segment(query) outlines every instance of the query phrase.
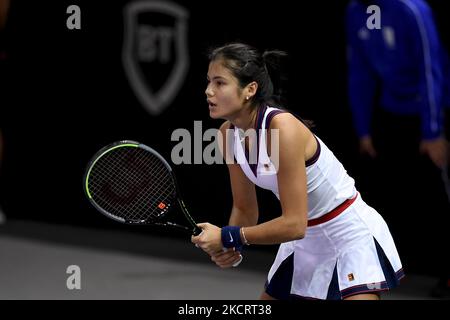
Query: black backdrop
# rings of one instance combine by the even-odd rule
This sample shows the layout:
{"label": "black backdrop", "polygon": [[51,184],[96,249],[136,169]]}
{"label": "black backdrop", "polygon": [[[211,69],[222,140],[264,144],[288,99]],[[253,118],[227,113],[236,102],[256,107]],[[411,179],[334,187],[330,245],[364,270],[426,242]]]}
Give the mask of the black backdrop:
{"label": "black backdrop", "polygon": [[[262,49],[280,49],[289,52],[291,58],[289,72],[288,107],[304,118],[313,120],[317,126],[313,129],[331,148],[357,182],[360,178],[356,139],[352,126],[346,91],[345,31],[344,16],[347,1],[221,1],[171,1],[182,6],[189,12],[187,37],[190,62],[186,78],[176,97],[164,112],[157,116],[150,115],[142,106],[136,97],[125,74],[122,61],[122,52],[124,28],[123,9],[127,1],[13,1],[6,34],[8,59],[3,69],[0,106],[2,126],[5,138],[5,151],[2,176],[2,204],[9,217],[97,227],[123,228],[94,212],[85,199],[82,188],[82,177],[86,164],[95,151],[107,143],[125,138],[140,141],[153,147],[170,159],[170,151],[176,143],[171,141],[171,132],[177,128],[185,128],[193,132],[194,120],[202,120],[203,130],[220,127],[221,121],[209,119],[205,96],[207,61],[205,54],[210,46],[238,40],[250,43]],[[231,207],[231,198],[226,165],[202,165],[175,165],[186,203],[197,220],[225,224]],[[280,213],[278,204],[270,193],[259,190],[261,220],[268,219]],[[68,30],[66,26],[67,6],[77,4],[81,10],[81,30]],[[449,36],[445,1],[431,1],[437,10],[442,36],[448,45]]]}

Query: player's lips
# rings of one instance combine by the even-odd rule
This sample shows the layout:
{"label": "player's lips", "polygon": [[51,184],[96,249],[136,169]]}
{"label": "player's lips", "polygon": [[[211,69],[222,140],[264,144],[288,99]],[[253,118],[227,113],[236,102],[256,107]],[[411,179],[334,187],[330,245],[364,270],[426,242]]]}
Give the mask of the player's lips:
{"label": "player's lips", "polygon": [[212,108],[214,108],[218,106],[214,103],[213,103],[209,100],[207,100],[207,102],[209,106],[210,110]]}

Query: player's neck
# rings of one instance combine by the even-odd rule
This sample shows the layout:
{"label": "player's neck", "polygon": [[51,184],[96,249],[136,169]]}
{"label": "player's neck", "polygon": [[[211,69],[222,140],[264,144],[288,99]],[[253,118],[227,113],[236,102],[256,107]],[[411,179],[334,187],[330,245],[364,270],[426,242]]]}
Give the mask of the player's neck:
{"label": "player's neck", "polygon": [[233,124],[235,126],[245,131],[249,129],[253,129],[255,128],[255,124],[256,118],[258,112],[258,108],[256,107],[251,107],[253,108],[246,109],[241,111],[234,119],[230,120]]}

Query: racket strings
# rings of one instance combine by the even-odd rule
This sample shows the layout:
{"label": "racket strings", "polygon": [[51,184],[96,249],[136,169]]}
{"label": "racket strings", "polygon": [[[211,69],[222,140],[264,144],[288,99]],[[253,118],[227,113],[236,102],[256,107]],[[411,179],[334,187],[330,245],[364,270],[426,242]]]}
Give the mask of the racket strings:
{"label": "racket strings", "polygon": [[[115,193],[120,195],[119,199],[114,197],[119,208],[123,214],[128,214],[123,217],[133,220],[140,220],[147,217],[149,209],[151,208],[149,203],[144,200],[146,200],[143,196],[147,190],[145,187],[147,176],[146,174],[139,175],[140,169],[140,160],[138,156],[136,160],[137,170],[128,171],[129,175],[128,179],[136,183],[130,189],[130,185],[121,183],[115,184]],[[150,176],[155,176],[155,172],[159,169],[155,167],[150,171],[148,171]],[[160,191],[160,195],[167,197],[168,195]],[[142,191],[140,197],[139,190]],[[134,202],[130,203],[130,198]],[[153,211],[149,213],[155,215]],[[123,179],[120,175],[119,179]],[[130,204],[134,206],[130,208]],[[118,179],[115,176],[114,179]],[[132,210],[125,210],[130,209]]]}
{"label": "racket strings", "polygon": [[[146,191],[150,192],[146,194],[160,195],[164,197],[171,195],[165,191],[167,190],[156,189],[155,186],[159,188],[160,184],[149,184],[145,179],[146,175],[139,175],[140,171],[140,168],[145,167],[145,161],[147,160],[145,157],[138,154],[134,160],[136,161],[138,170],[130,172],[131,174],[130,179],[136,181],[136,186],[141,188],[143,192],[142,193],[144,196]],[[157,166],[158,162],[154,163],[157,164],[148,170],[149,176],[155,178],[159,181],[168,181],[163,179],[164,168],[161,163],[160,166]],[[147,206],[142,198],[136,198],[136,202],[138,206],[138,209],[145,209]],[[167,184],[166,189],[170,188],[170,184]],[[146,154],[141,150],[140,150],[142,155]],[[146,186],[151,189],[145,189]],[[156,160],[155,158],[151,160]]]}
{"label": "racket strings", "polygon": [[121,147],[106,154],[97,161],[93,167],[89,179],[89,188],[93,199],[98,205],[111,214],[124,219],[138,222],[149,219],[156,219],[165,213],[175,198],[175,187],[171,174],[159,158],[147,151],[139,148]]}
{"label": "racket strings", "polygon": [[[131,179],[135,179],[138,183],[138,187],[142,189],[141,197],[136,197],[136,203],[138,207],[138,212],[145,211],[149,209],[149,203],[146,203],[145,199],[145,195],[149,195],[158,196],[157,200],[161,200],[170,196],[171,195],[167,192],[167,188],[170,188],[170,184],[166,184],[165,190],[160,189],[163,184],[159,183],[162,181],[170,181],[169,176],[164,180],[163,174],[165,170],[166,171],[164,166],[159,162],[157,158],[150,154],[147,155],[154,157],[151,163],[156,164],[147,171],[147,172],[153,183],[148,182],[143,179],[148,178],[147,175],[140,175],[139,177],[140,170],[134,171],[134,175],[131,176]],[[140,168],[145,165],[147,159],[143,156],[146,154],[144,150],[139,150],[142,157],[138,156],[136,159],[137,167]],[[155,210],[152,214],[154,215]]]}

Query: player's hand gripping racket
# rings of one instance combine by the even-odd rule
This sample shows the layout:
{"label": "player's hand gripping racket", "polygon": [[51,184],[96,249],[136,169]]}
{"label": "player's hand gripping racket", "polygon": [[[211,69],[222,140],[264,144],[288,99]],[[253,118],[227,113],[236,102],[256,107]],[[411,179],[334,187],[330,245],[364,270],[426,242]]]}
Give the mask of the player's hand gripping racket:
{"label": "player's hand gripping racket", "polygon": [[[110,144],[97,152],[89,163],[84,179],[84,189],[89,200],[96,209],[108,217],[120,222],[128,224],[149,224],[174,227],[189,232],[194,235],[198,235],[202,230],[198,227],[186,208],[180,196],[174,173],[167,161],[158,153],[150,147],[134,141],[125,140]],[[189,226],[181,225],[176,223],[162,220],[177,203],[189,223]]]}

